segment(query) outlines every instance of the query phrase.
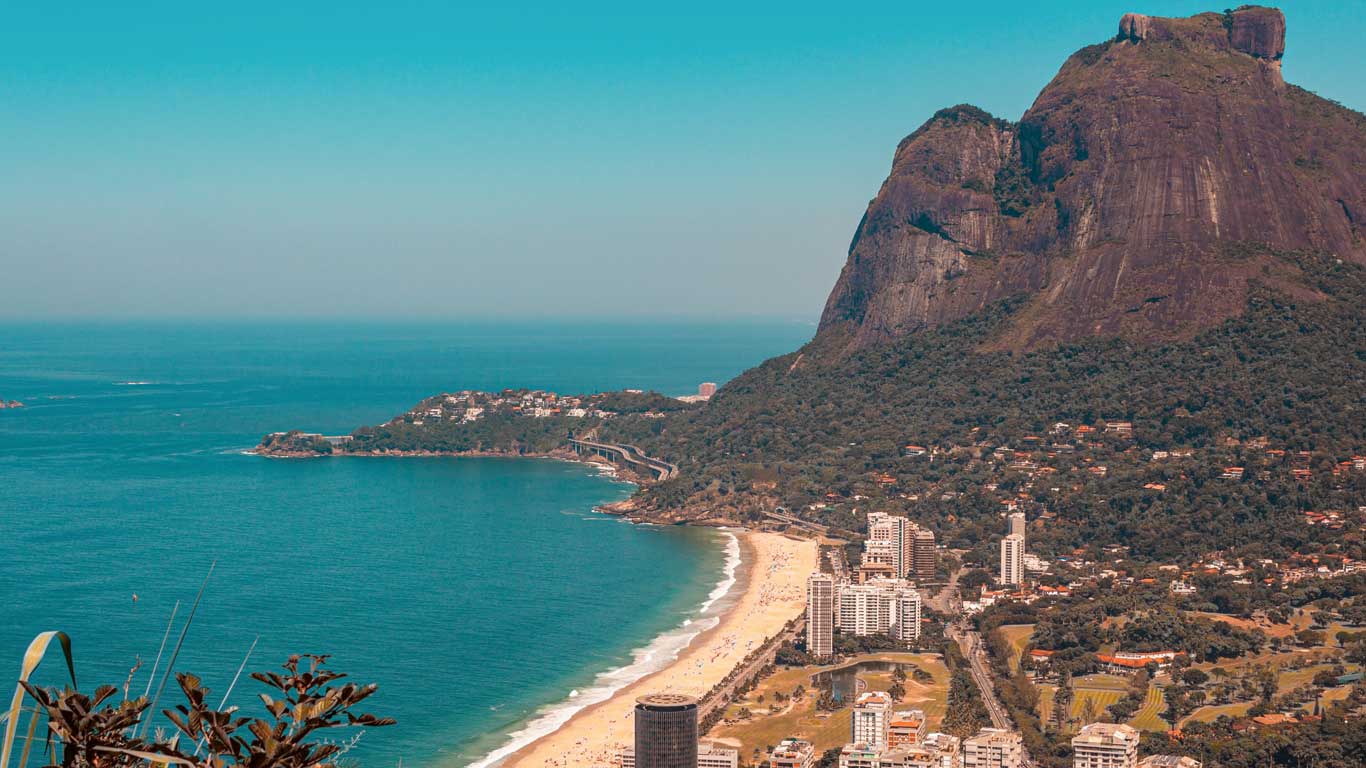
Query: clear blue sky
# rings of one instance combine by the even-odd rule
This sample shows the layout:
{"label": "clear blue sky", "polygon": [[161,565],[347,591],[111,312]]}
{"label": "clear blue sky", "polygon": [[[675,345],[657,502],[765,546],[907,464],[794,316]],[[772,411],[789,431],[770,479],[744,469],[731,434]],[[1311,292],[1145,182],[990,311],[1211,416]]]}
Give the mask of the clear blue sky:
{"label": "clear blue sky", "polygon": [[[6,0],[0,14],[0,316],[291,315],[465,316],[639,314],[815,316],[836,276],[857,219],[887,172],[894,146],[938,108],[966,101],[1016,120],[1073,49],[1113,36],[1123,11],[1179,16],[1223,6],[1170,1],[777,4],[677,3],[673,12],[646,9],[657,4],[320,2],[268,3],[65,3]],[[1366,106],[1366,2],[1283,3],[1289,20],[1286,79],[1361,110]]]}

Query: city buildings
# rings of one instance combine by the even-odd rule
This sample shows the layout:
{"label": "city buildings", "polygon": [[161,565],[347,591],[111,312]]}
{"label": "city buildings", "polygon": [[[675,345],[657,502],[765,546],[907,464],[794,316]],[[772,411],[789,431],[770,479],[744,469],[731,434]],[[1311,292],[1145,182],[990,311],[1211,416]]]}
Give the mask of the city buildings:
{"label": "city buildings", "polygon": [[919,582],[928,582],[934,579],[937,563],[937,555],[935,534],[927,529],[917,527],[914,533],[912,551],[912,563],[911,576]]}
{"label": "city buildings", "polygon": [[1008,515],[1008,529],[1007,533],[1011,535],[1018,535],[1024,538],[1026,534],[1026,520],[1024,512],[1014,512]]}
{"label": "city buildings", "polygon": [[903,580],[873,579],[863,584],[843,584],[837,588],[837,626],[842,632],[858,636],[887,634],[903,642],[911,642],[918,639],[920,633],[921,601],[920,593]]}
{"label": "city buildings", "polygon": [[823,573],[814,573],[807,578],[807,611],[806,644],[808,653],[818,658],[826,658],[833,654],[834,605],[835,593],[835,582],[833,576]]}
{"label": "city buildings", "polygon": [[1139,768],[1202,768],[1201,761],[1186,756],[1168,755],[1153,755],[1140,760],[1138,764]]}
{"label": "city buildings", "polygon": [[839,768],[881,768],[882,749],[863,743],[849,743],[841,748],[838,764]]}
{"label": "city buildings", "polygon": [[962,742],[963,768],[1023,768],[1023,745],[1021,735],[1016,732],[993,728],[983,728],[975,735]]}
{"label": "city buildings", "polygon": [[652,694],[638,698],[634,712],[635,768],[696,768],[698,759],[698,699],[677,694]]}
{"label": "city buildings", "polygon": [[882,749],[863,743],[849,743],[842,747],[838,762],[839,768],[881,768]]}
{"label": "city buildings", "polygon": [[851,728],[851,742],[875,748],[887,746],[889,737],[889,728],[892,718],[892,699],[887,693],[874,691],[861,694],[857,699],[853,708]]}
{"label": "city buildings", "polygon": [[893,748],[914,745],[920,743],[925,737],[927,722],[923,711],[919,710],[897,711],[890,720],[888,730],[888,746]]}
{"label": "city buildings", "polygon": [[935,733],[927,734],[915,748],[928,759],[925,764],[917,764],[915,768],[958,768],[961,764],[961,742],[959,738],[945,733]]}
{"label": "city buildings", "polygon": [[1022,535],[1010,534],[1002,539],[1000,550],[1000,581],[1002,585],[1017,586],[1024,584],[1024,560],[1025,540]]}
{"label": "city buildings", "polygon": [[[706,742],[698,743],[697,762],[697,768],[738,768],[739,759],[737,750],[720,747]],[[627,747],[621,754],[621,768],[636,768],[635,749]]]}
{"label": "city buildings", "polygon": [[868,536],[865,542],[865,552],[872,552],[874,547],[879,547],[890,554],[897,578],[904,578],[911,569],[913,554],[913,524],[906,518],[872,511],[868,516]]}
{"label": "city buildings", "polygon": [[698,744],[697,768],[738,768],[738,750],[725,748],[706,742]]}
{"label": "city buildings", "polygon": [[886,563],[894,566],[896,578],[911,578],[923,581],[932,580],[935,573],[937,554],[934,534],[906,518],[872,511],[868,516],[868,536],[865,541],[864,564],[875,563]]}
{"label": "city buildings", "polygon": [[1139,732],[1127,724],[1093,723],[1084,726],[1072,740],[1074,768],[1137,768],[1138,758]]}
{"label": "city buildings", "polygon": [[772,768],[810,768],[814,765],[816,758],[813,746],[809,741],[788,738],[782,741],[774,748],[769,757]]}
{"label": "city buildings", "polygon": [[919,639],[921,626],[922,603],[920,594],[916,589],[905,588],[896,590],[895,595],[896,608],[890,633],[894,639],[904,644],[910,644]]}
{"label": "city buildings", "polygon": [[842,768],[961,768],[960,741],[955,737],[940,733],[932,733],[927,735],[921,743],[911,745],[882,747],[859,743],[846,744],[841,750],[838,765]]}

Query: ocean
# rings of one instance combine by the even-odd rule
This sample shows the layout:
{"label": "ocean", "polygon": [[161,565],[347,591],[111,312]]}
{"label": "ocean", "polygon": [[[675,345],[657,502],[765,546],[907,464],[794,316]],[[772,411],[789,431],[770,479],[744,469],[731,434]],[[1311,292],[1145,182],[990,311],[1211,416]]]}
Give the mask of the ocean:
{"label": "ocean", "polygon": [[[486,764],[513,740],[519,744],[669,658],[724,603],[739,548],[724,531],[632,525],[593,511],[594,506],[626,497],[632,487],[591,466],[550,460],[447,458],[279,460],[245,454],[265,432],[290,428],[336,434],[381,421],[443,390],[537,387],[572,394],[630,387],[691,394],[700,381],[722,382],[768,357],[790,351],[811,337],[811,325],[794,322],[166,322],[0,324],[0,396],[28,407],[0,412],[0,664],[17,669],[23,649],[37,632],[56,628],[72,636],[80,687],[123,683],[132,668],[132,694],[143,692],[174,606],[180,603],[171,645],[212,563],[214,571],[174,669],[196,673],[220,697],[254,641],[249,670],[273,670],[291,653],[328,653],[334,668],[381,686],[365,707],[399,724],[365,733],[345,757],[362,766],[457,766]],[[260,685],[244,678],[228,702],[251,709]],[[45,684],[64,681],[56,656],[39,671]],[[180,702],[173,682],[157,709]]]}

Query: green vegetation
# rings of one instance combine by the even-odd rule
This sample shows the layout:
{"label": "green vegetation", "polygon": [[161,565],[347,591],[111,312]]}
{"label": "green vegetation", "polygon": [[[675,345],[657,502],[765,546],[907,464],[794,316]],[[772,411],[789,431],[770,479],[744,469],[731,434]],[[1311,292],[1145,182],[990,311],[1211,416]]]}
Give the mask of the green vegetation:
{"label": "green vegetation", "polygon": [[961,738],[969,737],[982,727],[990,726],[990,716],[969,670],[968,662],[955,642],[947,641],[943,645],[945,663],[950,672],[947,700],[947,710],[941,726],[942,731]]}
{"label": "green vegetation", "polygon": [[58,746],[53,762],[67,768],[132,768],[150,763],[205,768],[336,768],[352,742],[337,742],[328,736],[336,728],[377,727],[393,724],[393,720],[353,710],[377,690],[375,685],[335,684],[346,676],[326,669],[327,656],[297,655],[286,660],[283,673],[254,673],[250,676],[270,691],[260,696],[268,716],[261,718],[240,717],[236,707],[218,709],[208,704],[210,693],[196,676],[184,672],[175,675],[186,702],[163,712],[174,726],[175,736],[148,735],[144,719],[154,704],[144,698],[115,698],[120,690],[112,685],[101,685],[89,696],[73,688],[41,688],[23,680],[20,685],[36,704]]}
{"label": "green vegetation", "polygon": [[[838,529],[857,531],[862,524],[852,507],[905,512],[936,530],[941,542],[970,549],[991,542],[1000,529],[1000,499],[1022,491],[1057,517],[1030,539],[1032,549],[1046,555],[1082,549],[1093,556],[1110,544],[1127,545],[1134,559],[1173,562],[1230,546],[1247,556],[1278,557],[1338,544],[1339,534],[1301,523],[1304,509],[1353,509],[1366,495],[1366,473],[1337,478],[1329,469],[1366,446],[1366,425],[1358,393],[1366,377],[1366,356],[1359,351],[1366,324],[1358,308],[1366,299],[1366,278],[1360,267],[1299,253],[1278,256],[1321,300],[1293,300],[1264,288],[1253,290],[1246,313],[1185,342],[1147,346],[1114,339],[1094,340],[1026,354],[987,350],[1022,303],[1007,301],[993,311],[889,344],[845,355],[843,339],[823,335],[799,352],[766,362],[729,383],[709,405],[660,420],[616,419],[603,432],[680,465],[681,478],[643,491],[646,508],[707,507],[744,519],[776,504]],[[990,462],[991,446],[1020,447],[1027,436],[1047,435],[1054,422],[1098,425],[1109,418],[1133,422],[1133,436],[1098,436],[1076,452],[1058,454],[1053,482],[1034,482]],[[1232,480],[1221,477],[1223,467],[1264,464],[1263,449],[1248,446],[1256,438],[1287,451],[1308,451],[1312,478],[1299,481],[1284,466]],[[1193,458],[1167,463],[1149,461],[1153,450],[1191,450]],[[909,456],[902,450],[909,442],[939,449],[934,456]],[[894,480],[890,486],[873,480],[884,473]],[[1143,488],[1149,482],[1163,485],[1162,493]],[[1107,466],[1104,475],[1087,471],[1095,465]]]}

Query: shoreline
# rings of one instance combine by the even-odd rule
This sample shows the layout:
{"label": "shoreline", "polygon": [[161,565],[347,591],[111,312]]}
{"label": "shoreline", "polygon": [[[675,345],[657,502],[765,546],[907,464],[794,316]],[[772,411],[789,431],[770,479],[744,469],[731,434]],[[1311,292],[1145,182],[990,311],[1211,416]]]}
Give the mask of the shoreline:
{"label": "shoreline", "polygon": [[[504,745],[473,764],[471,768],[525,768],[531,766],[612,766],[621,749],[634,741],[631,714],[635,698],[647,692],[673,692],[702,697],[743,662],[744,658],[804,611],[806,575],[816,566],[817,547],[814,541],[793,539],[779,534],[739,529],[728,531],[736,540],[741,554],[728,592],[710,596],[701,609],[727,602],[715,617],[715,624],[692,635],[674,650],[667,664],[613,687],[605,698],[572,708],[565,707],[575,695],[533,718]],[[648,661],[653,652],[670,650],[656,647],[684,626],[663,634],[636,655]]]}

